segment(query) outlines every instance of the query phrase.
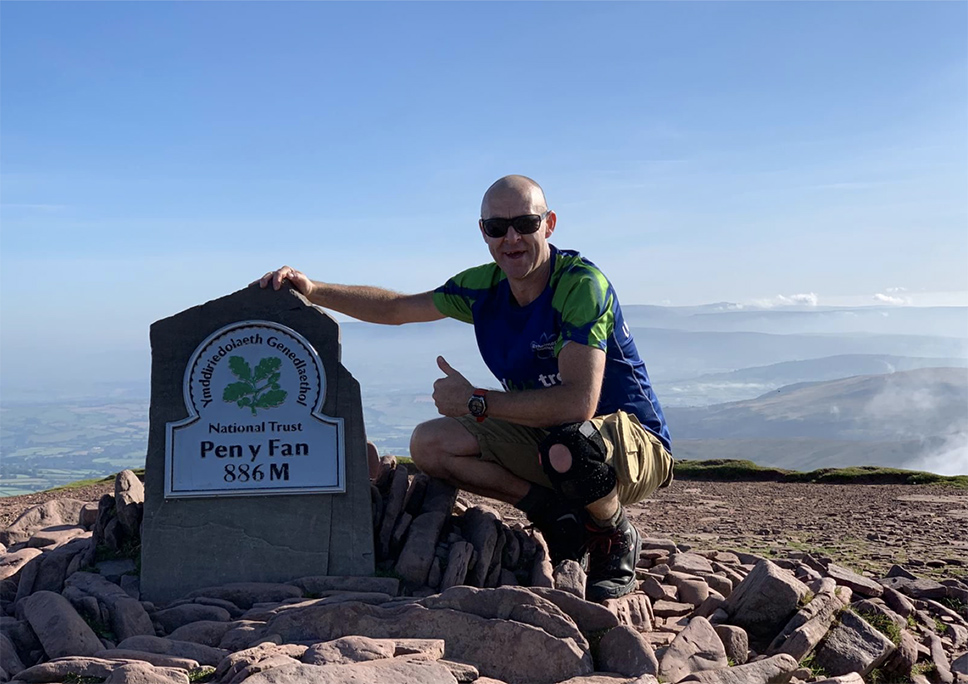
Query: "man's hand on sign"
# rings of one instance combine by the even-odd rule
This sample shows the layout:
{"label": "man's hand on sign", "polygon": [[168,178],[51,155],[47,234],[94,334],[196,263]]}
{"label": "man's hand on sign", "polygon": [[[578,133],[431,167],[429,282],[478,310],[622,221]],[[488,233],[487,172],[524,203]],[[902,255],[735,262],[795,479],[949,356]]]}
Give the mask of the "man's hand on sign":
{"label": "man's hand on sign", "polygon": [[294,288],[309,299],[314,286],[312,280],[308,278],[305,274],[289,266],[283,266],[275,271],[267,272],[259,281],[260,287],[265,288],[271,285],[274,290],[279,290],[284,282],[288,281]]}
{"label": "man's hand on sign", "polygon": [[468,402],[474,391],[473,385],[462,375],[450,366],[442,356],[437,356],[437,365],[446,376],[435,381],[434,386],[433,398],[438,411],[442,415],[450,417],[456,417],[468,414]]}

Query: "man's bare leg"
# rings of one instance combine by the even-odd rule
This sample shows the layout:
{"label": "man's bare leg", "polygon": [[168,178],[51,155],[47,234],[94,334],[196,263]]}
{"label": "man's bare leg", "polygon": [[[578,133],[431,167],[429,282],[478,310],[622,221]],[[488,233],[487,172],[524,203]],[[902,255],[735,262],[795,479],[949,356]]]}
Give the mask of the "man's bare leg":
{"label": "man's bare leg", "polygon": [[531,484],[497,464],[479,460],[480,448],[477,439],[455,419],[444,417],[425,422],[417,426],[411,438],[410,451],[412,459],[419,469],[428,475],[444,480],[457,487],[478,495],[499,500],[515,505],[529,492]]}

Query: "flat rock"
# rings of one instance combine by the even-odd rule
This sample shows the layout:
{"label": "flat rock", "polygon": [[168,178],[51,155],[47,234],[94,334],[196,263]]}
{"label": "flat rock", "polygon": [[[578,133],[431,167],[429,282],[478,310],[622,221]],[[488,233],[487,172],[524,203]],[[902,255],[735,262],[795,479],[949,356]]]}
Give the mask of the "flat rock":
{"label": "flat rock", "polygon": [[910,579],[906,577],[890,577],[879,580],[879,583],[885,587],[889,587],[906,595],[912,598],[921,599],[932,599],[945,598],[947,595],[947,588],[943,585],[932,580],[924,579]]}
{"label": "flat rock", "polygon": [[827,566],[827,575],[835,580],[838,584],[850,587],[852,591],[863,596],[875,598],[881,596],[884,591],[884,587],[879,583],[871,579],[865,577],[848,569],[830,562]]}
{"label": "flat rock", "polygon": [[5,633],[0,633],[0,668],[10,676],[14,676],[26,668],[25,667],[18,654],[15,646]]}
{"label": "flat rock", "polygon": [[229,601],[243,610],[247,610],[257,603],[267,603],[280,602],[294,598],[303,598],[304,590],[292,583],[286,583],[238,582],[195,590],[187,594],[185,598],[192,599],[200,597],[204,597]]}
{"label": "flat rock", "polygon": [[217,666],[222,659],[229,655],[229,651],[188,642],[153,636],[141,635],[122,640],[116,648],[134,650],[162,654],[172,655],[197,661],[203,665]]}
{"label": "flat rock", "polygon": [[37,531],[45,528],[62,525],[75,525],[79,523],[81,509],[85,506],[85,502],[73,499],[53,499],[44,503],[33,506],[24,511],[10,526],[0,532],[0,542],[8,547],[20,542],[28,541]]}
{"label": "flat rock", "polygon": [[668,564],[672,571],[687,573],[691,574],[710,573],[714,571],[711,562],[706,558],[698,554],[687,552],[680,552],[671,554]]}
{"label": "flat rock", "polygon": [[126,662],[81,656],[68,656],[54,659],[49,661],[26,669],[18,675],[18,681],[34,683],[35,682],[62,682],[70,676],[106,678],[117,668]]}
{"label": "flat rock", "polygon": [[[277,634],[285,641],[330,640],[345,636],[358,635],[374,638],[429,638],[446,640],[448,657],[472,664],[484,675],[508,681],[525,681],[537,684],[555,682],[592,671],[591,658],[587,650],[579,646],[574,639],[557,637],[542,629],[516,620],[487,618],[453,609],[430,609],[415,603],[390,606],[374,606],[354,601],[333,606],[317,605],[284,612],[272,619],[267,626],[267,634]],[[526,616],[531,612],[526,609],[519,612]],[[470,587],[456,587],[452,590]]]}
{"label": "flat rock", "polygon": [[90,534],[83,526],[77,525],[58,525],[41,529],[32,535],[28,542],[28,547],[41,548],[55,546],[59,546],[79,536],[83,535],[90,536]]}
{"label": "flat rock", "polygon": [[543,587],[527,587],[529,591],[552,602],[575,622],[580,631],[585,635],[612,629],[620,624],[618,605],[625,607],[629,602],[616,603],[616,610],[611,610],[603,605],[583,600],[565,591]]}
{"label": "flat rock", "polygon": [[187,672],[181,669],[165,667],[155,667],[146,663],[128,663],[117,668],[105,679],[103,684],[189,684],[189,677]]}
{"label": "flat rock", "polygon": [[181,641],[185,641],[212,647],[218,647],[221,641],[227,632],[240,626],[240,621],[229,622],[216,620],[202,620],[182,625],[168,634],[168,638]]}
{"label": "flat rock", "polygon": [[40,549],[27,547],[19,550],[5,553],[0,557],[0,581],[13,577],[29,562],[43,553]]}
{"label": "flat rock", "polygon": [[315,644],[309,647],[301,659],[303,663],[313,665],[342,664],[348,664],[395,657],[396,643],[391,639],[372,639],[360,636],[348,636],[334,640]]}
{"label": "flat rock", "polygon": [[349,665],[336,665],[316,666],[297,663],[271,669],[256,674],[245,679],[246,684],[347,684],[351,682],[378,682],[382,684],[457,684],[457,680],[447,667],[435,661],[428,661],[423,659],[402,657]]}
{"label": "flat rock", "polygon": [[656,675],[659,670],[659,664],[650,644],[639,632],[625,625],[621,625],[612,629],[603,636],[599,644],[596,666],[600,671],[615,672],[626,676],[637,677],[643,675]]}
{"label": "flat rock", "polygon": [[585,598],[586,575],[580,564],[576,561],[568,559],[561,562],[554,568],[553,574],[554,588],[573,594],[581,599]]}
{"label": "flat rock", "polygon": [[617,599],[608,599],[601,604],[616,616],[620,624],[624,624],[644,633],[652,630],[655,616],[651,602],[645,594],[636,592]]}
{"label": "flat rock", "polygon": [[303,591],[307,595],[322,595],[326,592],[337,591],[384,593],[396,597],[399,593],[399,579],[388,577],[342,576],[310,576],[297,579],[288,583]]}
{"label": "flat rock", "polygon": [[152,619],[162,626],[167,634],[187,624],[200,621],[219,621],[228,622],[232,619],[228,611],[221,607],[192,603],[178,605],[167,609],[157,611],[151,615]]}
{"label": "flat rock", "polygon": [[835,676],[858,672],[864,677],[882,663],[894,648],[893,644],[884,636],[860,617],[851,611],[844,611],[816,651],[815,657],[817,664],[829,674]]}
{"label": "flat rock", "polygon": [[146,662],[154,666],[178,668],[185,670],[191,670],[199,667],[199,663],[195,660],[174,656],[127,649],[104,649],[94,654],[95,658],[118,660],[133,660]]}
{"label": "flat rock", "polygon": [[785,684],[791,680],[798,664],[790,655],[780,654],[765,659],[733,667],[716,670],[712,670],[695,673],[681,680],[679,684]]}
{"label": "flat rock", "polygon": [[69,601],[59,594],[47,591],[39,591],[23,600],[23,614],[40,641],[46,654],[53,659],[68,656],[90,656],[103,648],[97,636],[72,606]]}

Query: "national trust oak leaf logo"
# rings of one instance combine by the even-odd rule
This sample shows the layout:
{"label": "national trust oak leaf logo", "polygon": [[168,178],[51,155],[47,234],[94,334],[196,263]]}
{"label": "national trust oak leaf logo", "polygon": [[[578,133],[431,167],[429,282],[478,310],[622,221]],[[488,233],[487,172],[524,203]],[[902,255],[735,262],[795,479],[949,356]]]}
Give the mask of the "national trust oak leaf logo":
{"label": "national trust oak leaf logo", "polygon": [[248,362],[240,356],[231,356],[228,361],[230,370],[240,381],[226,385],[222,397],[225,402],[234,402],[241,408],[249,407],[253,415],[257,415],[257,409],[275,408],[283,404],[287,396],[287,392],[281,389],[279,384],[282,359],[274,356],[261,359],[253,371]]}

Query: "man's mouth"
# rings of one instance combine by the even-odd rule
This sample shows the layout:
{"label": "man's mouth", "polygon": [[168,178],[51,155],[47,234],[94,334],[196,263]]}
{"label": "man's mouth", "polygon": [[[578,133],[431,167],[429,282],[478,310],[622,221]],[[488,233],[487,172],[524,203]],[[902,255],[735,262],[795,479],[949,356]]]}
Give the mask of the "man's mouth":
{"label": "man's mouth", "polygon": [[515,251],[505,252],[505,257],[514,260],[524,257],[526,255],[526,251],[523,250],[519,251]]}

